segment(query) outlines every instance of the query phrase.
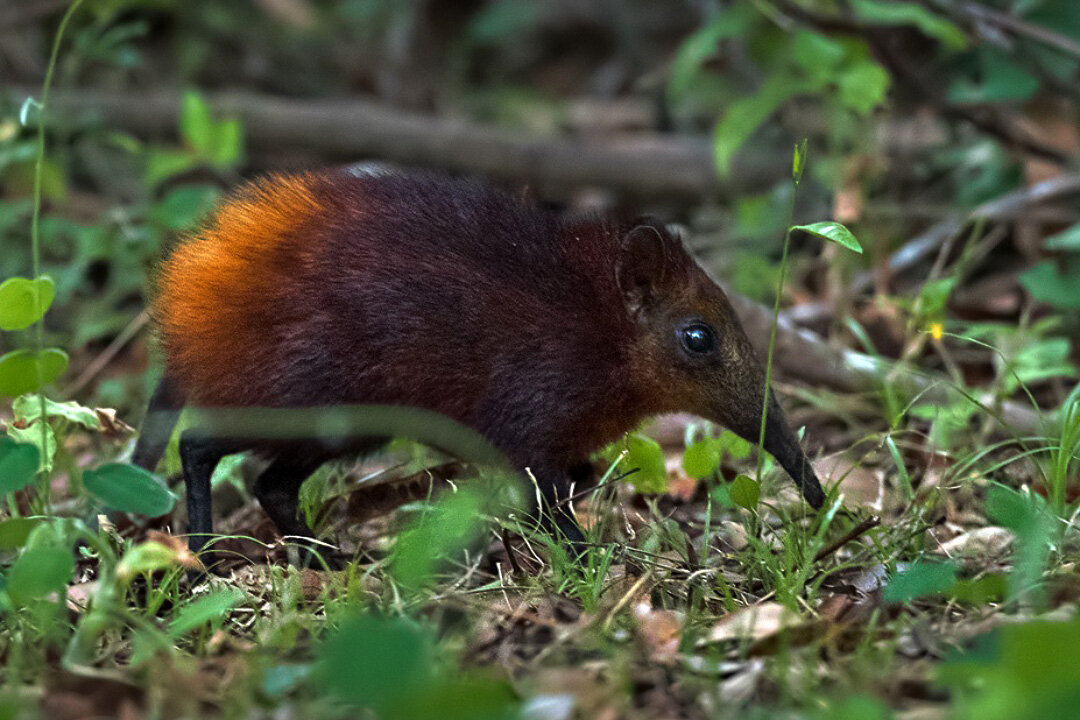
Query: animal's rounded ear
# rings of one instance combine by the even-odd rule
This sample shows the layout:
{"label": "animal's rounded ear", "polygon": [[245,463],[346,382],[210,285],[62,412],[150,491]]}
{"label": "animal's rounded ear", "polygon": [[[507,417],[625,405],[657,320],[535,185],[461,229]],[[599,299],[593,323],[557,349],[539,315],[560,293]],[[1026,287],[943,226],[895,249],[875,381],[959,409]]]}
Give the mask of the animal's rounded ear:
{"label": "animal's rounded ear", "polygon": [[641,218],[621,240],[615,264],[616,279],[630,315],[636,315],[657,300],[663,287],[667,271],[666,231],[660,222],[652,218]]}

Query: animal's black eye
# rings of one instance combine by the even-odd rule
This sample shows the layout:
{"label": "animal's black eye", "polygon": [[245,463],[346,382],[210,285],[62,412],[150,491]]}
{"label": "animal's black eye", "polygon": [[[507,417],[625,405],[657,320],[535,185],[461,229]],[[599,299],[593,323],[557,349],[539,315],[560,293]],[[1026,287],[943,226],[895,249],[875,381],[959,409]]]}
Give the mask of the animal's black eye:
{"label": "animal's black eye", "polygon": [[683,345],[688,351],[697,354],[703,354],[711,352],[715,346],[715,336],[712,328],[703,323],[698,322],[687,325],[680,330],[680,338]]}

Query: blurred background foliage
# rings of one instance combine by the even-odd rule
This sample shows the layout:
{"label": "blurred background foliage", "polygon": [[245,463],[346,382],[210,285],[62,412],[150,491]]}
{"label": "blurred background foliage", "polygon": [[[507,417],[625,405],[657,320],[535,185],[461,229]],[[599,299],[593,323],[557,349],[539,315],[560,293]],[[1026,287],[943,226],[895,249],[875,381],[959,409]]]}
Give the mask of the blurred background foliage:
{"label": "blurred background foliage", "polygon": [[[1080,395],[1075,385],[1080,354],[1080,5],[1072,0],[219,0],[86,0],[68,30],[57,67],[43,172],[42,271],[52,279],[41,341],[55,350],[48,394],[64,403],[24,397],[3,408],[0,479],[12,516],[0,522],[0,609],[13,631],[0,641],[6,662],[26,679],[57,663],[50,649],[64,644],[63,663],[124,696],[131,685],[96,671],[104,655],[141,673],[165,706],[200,710],[173,676],[215,675],[175,649],[205,661],[233,643],[263,647],[234,689],[238,712],[292,699],[314,714],[374,708],[385,717],[521,717],[569,717],[519,698],[504,679],[454,671],[474,637],[458,623],[473,589],[507,591],[502,577],[452,578],[453,587],[421,598],[442,556],[458,552],[485,513],[478,495],[461,493],[443,507],[408,506],[385,583],[371,590],[372,569],[330,581],[274,572],[241,592],[232,587],[190,599],[179,578],[192,559],[167,538],[148,543],[139,523],[89,529],[102,504],[140,518],[169,511],[177,497],[153,475],[127,476],[134,494],[117,493],[115,456],[141,413],[158,368],[147,313],[155,262],[241,180],[268,172],[371,162],[424,165],[483,175],[568,211],[647,211],[677,226],[698,257],[733,291],[760,303],[774,302],[787,227],[829,217],[854,229],[866,253],[845,253],[808,234],[795,235],[781,322],[837,354],[880,369],[870,390],[824,368],[822,387],[798,387],[799,367],[781,367],[780,378],[810,447],[837,456],[871,445],[843,474],[870,479],[882,528],[843,514],[811,520],[805,533],[775,534],[796,522],[784,507],[766,506],[745,470],[751,449],[732,435],[690,421],[668,438],[634,436],[602,457],[609,476],[621,460],[636,468],[634,503],[650,523],[635,536],[654,575],[671,559],[722,573],[704,590],[672,571],[656,583],[657,608],[604,604],[613,555],[604,555],[583,581],[553,547],[552,573],[530,589],[553,599],[536,626],[563,630],[582,613],[608,612],[600,633],[580,633],[565,665],[613,654],[610,684],[632,700],[708,714],[703,687],[739,711],[757,699],[804,705],[804,717],[889,717],[889,708],[952,698],[954,717],[1063,717],[1078,695],[1076,624],[1018,623],[984,637],[967,655],[927,640],[929,617],[970,620],[989,608],[1027,614],[1075,606]],[[67,3],[54,0],[0,1],[0,279],[29,275],[35,129],[50,47]],[[817,694],[818,674],[791,680],[786,633],[768,671],[740,654],[738,672],[698,651],[741,606],[773,600],[816,609],[837,633],[896,622],[851,650],[830,633],[831,695]],[[976,568],[923,554],[977,526],[1022,537],[1014,554]],[[874,604],[842,606],[856,619],[831,618],[825,594],[814,566],[833,559]],[[54,593],[87,582],[91,558],[95,586],[70,625]],[[897,658],[947,660],[932,686],[920,665],[917,681],[889,674]],[[0,357],[33,346],[36,328],[3,320]],[[665,623],[676,623],[681,672],[655,670]],[[947,397],[903,383],[907,367],[960,391]],[[810,159],[797,198],[792,187],[792,148],[806,140]],[[7,477],[33,477],[43,466],[55,472],[29,501]],[[215,492],[244,487],[240,462],[228,461],[215,479]],[[261,610],[239,630],[234,609],[245,604]],[[1029,412],[1023,430],[1008,429],[1016,402]],[[308,494],[341,490],[324,472]],[[714,500],[726,553],[714,552]],[[535,657],[564,642],[544,635]],[[352,614],[372,603],[390,617]],[[642,657],[623,661],[631,635]]]}
{"label": "blurred background foliage", "polygon": [[[94,0],[76,18],[58,70],[57,93],[76,88],[84,97],[72,105],[58,104],[43,179],[48,208],[44,225],[45,269],[56,280],[56,301],[47,330],[75,354],[74,372],[129,324],[144,302],[149,268],[173,237],[194,226],[225,189],[243,177],[266,171],[395,158],[391,142],[384,152],[347,153],[293,128],[291,145],[212,108],[219,93],[233,91],[294,101],[356,98],[410,113],[512,130],[524,136],[616,143],[625,137],[667,139],[708,136],[719,185],[676,197],[618,191],[573,181],[537,191],[567,207],[635,207],[687,225],[692,245],[734,289],[761,300],[771,299],[791,188],[785,168],[793,143],[809,138],[812,160],[795,219],[833,216],[852,225],[870,251],[865,259],[844,258],[829,267],[827,251],[813,245],[798,255],[798,277],[809,292],[834,304],[834,330],[849,311],[843,280],[862,268],[882,268],[890,251],[936,220],[1046,178],[1075,162],[1079,7],[1057,0],[988,3],[855,1],[741,2],[576,0],[428,2],[265,0],[238,3]],[[0,72],[8,89],[0,95],[0,270],[6,278],[28,267],[27,223],[33,146],[24,100],[40,83],[59,3],[12,2],[2,9]],[[1038,299],[1061,311],[1079,307],[1076,228],[1065,219],[1037,228],[1054,238],[995,252],[992,263],[1031,266],[1019,281]],[[142,358],[126,379],[119,367],[89,386],[106,403],[132,409],[141,404]],[[138,117],[139,96],[183,98],[171,122]],[[94,93],[120,93],[136,105],[128,122],[94,112]],[[739,177],[738,159],[759,169],[751,187],[724,184]],[[505,180],[529,176],[525,168],[508,167]],[[4,335],[0,350],[18,345],[18,335]],[[879,284],[878,291],[899,293],[904,288]]]}

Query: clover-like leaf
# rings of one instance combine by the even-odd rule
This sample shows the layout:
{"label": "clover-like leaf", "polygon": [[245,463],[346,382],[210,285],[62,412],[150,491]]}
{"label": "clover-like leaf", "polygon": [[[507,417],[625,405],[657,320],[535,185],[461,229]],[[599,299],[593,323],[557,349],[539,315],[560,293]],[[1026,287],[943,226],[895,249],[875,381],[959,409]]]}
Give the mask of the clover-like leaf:
{"label": "clover-like leaf", "polygon": [[791,230],[804,232],[838,244],[859,254],[863,252],[862,246],[851,232],[842,224],[831,221],[825,221],[806,225],[793,226]]}
{"label": "clover-like leaf", "polygon": [[35,279],[12,277],[0,284],[0,330],[10,331],[23,329],[40,320],[51,304],[55,294],[55,284],[49,276],[43,275]]}

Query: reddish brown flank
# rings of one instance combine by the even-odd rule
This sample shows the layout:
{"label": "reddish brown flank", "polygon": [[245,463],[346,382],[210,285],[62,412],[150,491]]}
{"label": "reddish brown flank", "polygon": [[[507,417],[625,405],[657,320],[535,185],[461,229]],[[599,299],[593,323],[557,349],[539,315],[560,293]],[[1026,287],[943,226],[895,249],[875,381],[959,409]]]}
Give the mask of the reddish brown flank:
{"label": "reddish brown flank", "polygon": [[269,177],[246,186],[223,203],[211,220],[180,245],[160,267],[159,294],[153,309],[168,356],[168,370],[183,387],[190,402],[210,405],[249,404],[241,389],[243,375],[256,371],[267,337],[259,319],[278,304],[275,300],[290,293],[298,264],[304,264],[305,244],[312,240],[313,223],[321,212],[314,190],[315,178],[311,175]]}

